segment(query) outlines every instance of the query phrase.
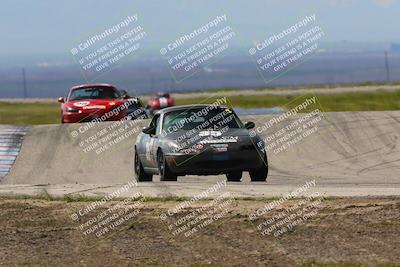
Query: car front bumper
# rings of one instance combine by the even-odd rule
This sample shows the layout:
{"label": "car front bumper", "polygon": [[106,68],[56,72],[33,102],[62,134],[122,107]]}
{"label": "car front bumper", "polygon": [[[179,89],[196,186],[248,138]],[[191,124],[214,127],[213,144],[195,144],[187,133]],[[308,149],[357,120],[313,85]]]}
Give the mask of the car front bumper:
{"label": "car front bumper", "polygon": [[120,112],[116,115],[112,115],[112,116],[108,115],[107,117],[105,116],[107,112],[110,112],[110,110],[99,110],[101,111],[81,112],[83,113],[73,112],[65,112],[63,115],[63,122],[66,123],[72,123],[87,122],[96,121],[100,122],[105,121],[114,121],[121,120],[125,117],[126,113],[127,112]]}
{"label": "car front bumper", "polygon": [[256,150],[250,151],[236,151],[220,152],[216,153],[211,151],[204,151],[198,154],[185,154],[177,153],[164,155],[171,171],[179,175],[191,174],[196,175],[205,175],[227,173],[237,171],[247,171],[253,169],[260,168],[263,164],[267,164],[267,160],[263,152]]}

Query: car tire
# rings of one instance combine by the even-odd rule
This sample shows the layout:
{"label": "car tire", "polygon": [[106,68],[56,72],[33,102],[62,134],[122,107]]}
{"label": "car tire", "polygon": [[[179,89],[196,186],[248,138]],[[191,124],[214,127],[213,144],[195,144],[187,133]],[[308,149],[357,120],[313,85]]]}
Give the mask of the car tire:
{"label": "car tire", "polygon": [[171,172],[163,154],[161,150],[157,153],[157,160],[160,177],[160,181],[177,181],[177,175],[172,172]]}
{"label": "car tire", "polygon": [[261,167],[249,171],[250,177],[252,182],[260,182],[258,181],[264,182],[266,181],[268,174],[268,164],[267,157],[268,156],[264,155],[264,160]]}
{"label": "car tire", "polygon": [[227,180],[229,182],[240,182],[242,177],[242,171],[234,171],[236,172],[231,172],[226,174]]}
{"label": "car tire", "polygon": [[268,161],[267,154],[264,153],[264,159],[262,164],[261,167],[249,171],[250,177],[252,182],[264,182],[267,180],[268,172]]}
{"label": "car tire", "polygon": [[136,151],[135,152],[135,160],[134,158],[135,165],[134,167],[135,171],[135,175],[138,182],[145,182],[152,181],[152,176],[151,174],[147,174],[144,169],[139,157]]}

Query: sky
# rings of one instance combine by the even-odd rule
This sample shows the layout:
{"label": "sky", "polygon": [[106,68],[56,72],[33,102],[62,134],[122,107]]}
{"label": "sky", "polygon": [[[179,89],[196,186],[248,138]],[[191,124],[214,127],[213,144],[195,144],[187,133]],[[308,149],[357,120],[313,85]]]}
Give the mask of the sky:
{"label": "sky", "polygon": [[400,42],[400,3],[396,0],[220,0],[173,0],[165,1],[145,0],[141,1],[71,0],[65,1],[43,0],[2,0],[2,7],[0,11],[0,57],[16,55],[22,56],[29,55],[42,55],[49,54],[61,56],[70,55],[70,49],[83,40],[117,23],[129,15],[138,14],[140,23],[147,33],[146,46],[150,49],[158,49],[183,33],[188,32],[212,19],[218,15],[226,14],[230,24],[237,34],[237,45],[245,47],[251,46],[255,41],[260,41],[270,34],[276,33],[298,21],[307,15],[316,14],[318,23],[322,26],[326,34],[326,41],[349,41],[373,43],[380,42]]}

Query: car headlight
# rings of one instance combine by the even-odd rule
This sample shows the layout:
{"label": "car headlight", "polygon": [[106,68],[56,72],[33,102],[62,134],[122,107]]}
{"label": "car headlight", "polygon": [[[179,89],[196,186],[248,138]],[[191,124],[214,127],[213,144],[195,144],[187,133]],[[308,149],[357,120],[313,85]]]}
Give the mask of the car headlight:
{"label": "car headlight", "polygon": [[192,154],[198,153],[203,149],[203,145],[199,144],[194,145],[190,146],[181,146],[176,143],[172,142],[168,144],[174,153]]}
{"label": "car headlight", "polygon": [[177,152],[181,149],[183,148],[181,147],[177,144],[178,143],[172,142],[167,143],[169,144],[170,149],[174,151],[175,152]]}
{"label": "car headlight", "polygon": [[121,105],[115,105],[108,111],[111,112],[115,115],[118,115],[124,111],[124,107]]}
{"label": "car headlight", "polygon": [[80,111],[79,110],[75,108],[69,107],[68,107],[66,111],[69,112],[75,113]]}

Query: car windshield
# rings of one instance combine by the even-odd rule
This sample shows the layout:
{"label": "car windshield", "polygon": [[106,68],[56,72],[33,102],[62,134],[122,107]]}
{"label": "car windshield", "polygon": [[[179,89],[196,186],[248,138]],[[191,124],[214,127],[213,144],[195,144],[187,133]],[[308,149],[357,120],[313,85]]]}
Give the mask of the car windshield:
{"label": "car windshield", "polygon": [[164,115],[163,124],[163,130],[167,131],[167,132],[183,130],[190,130],[194,129],[198,130],[209,129],[221,129],[225,127],[232,128],[242,128],[242,124],[240,120],[231,108],[223,108],[219,107],[215,108],[211,108],[211,105],[203,108],[193,108],[185,110],[181,110],[173,111],[169,112]]}
{"label": "car windshield", "polygon": [[117,90],[111,87],[85,87],[87,88],[74,89],[71,93],[69,99],[71,101],[75,100],[94,99],[115,99],[120,97],[121,96]]}
{"label": "car windshield", "polygon": [[156,95],[156,98],[169,98],[170,97],[169,93],[160,93]]}

